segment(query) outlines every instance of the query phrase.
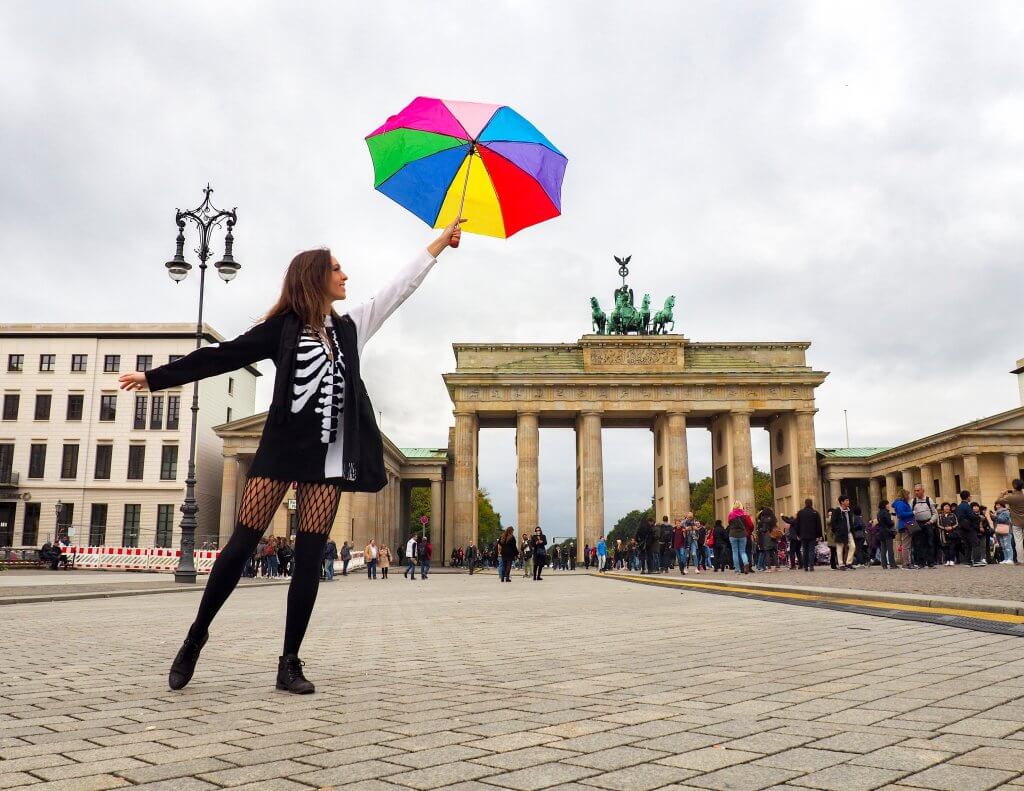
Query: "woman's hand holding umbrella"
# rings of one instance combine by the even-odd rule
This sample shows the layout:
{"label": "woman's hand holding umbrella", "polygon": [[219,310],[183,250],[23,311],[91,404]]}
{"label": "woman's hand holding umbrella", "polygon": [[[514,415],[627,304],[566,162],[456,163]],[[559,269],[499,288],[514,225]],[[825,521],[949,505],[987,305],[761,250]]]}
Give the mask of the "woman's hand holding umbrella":
{"label": "woman's hand holding umbrella", "polygon": [[436,258],[446,247],[458,248],[461,238],[461,223],[467,222],[465,218],[460,218],[451,222],[437,239],[428,246],[428,251],[432,257]]}

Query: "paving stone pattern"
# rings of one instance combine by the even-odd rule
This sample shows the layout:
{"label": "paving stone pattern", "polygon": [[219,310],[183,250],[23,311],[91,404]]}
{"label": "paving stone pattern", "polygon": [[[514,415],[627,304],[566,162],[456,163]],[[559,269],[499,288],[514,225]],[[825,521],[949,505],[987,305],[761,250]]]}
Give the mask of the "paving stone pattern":
{"label": "paving stone pattern", "polygon": [[342,787],[356,791],[536,791],[655,791],[809,791],[1024,789],[1024,640],[946,627],[594,579],[581,574],[499,585],[494,576],[445,575],[424,582],[376,581],[357,575],[323,585],[303,654],[318,694],[294,697],[272,689],[283,624],[285,589],[275,586],[239,590],[218,619],[192,685],[178,694],[166,690],[166,670],[198,602],[198,593],[9,606],[2,609],[0,700],[0,788],[89,791],[128,787],[182,791],[224,788],[294,791]]}

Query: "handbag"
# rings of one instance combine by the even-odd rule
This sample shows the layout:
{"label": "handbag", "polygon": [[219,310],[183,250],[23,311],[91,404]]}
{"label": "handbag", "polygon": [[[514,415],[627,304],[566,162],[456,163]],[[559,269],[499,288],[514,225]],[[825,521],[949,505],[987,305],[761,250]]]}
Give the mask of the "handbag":
{"label": "handbag", "polygon": [[1010,524],[1005,523],[1001,522],[997,522],[995,526],[995,535],[1008,535],[1010,532]]}
{"label": "handbag", "polygon": [[907,524],[907,531],[908,535],[913,536],[920,532],[922,528],[922,524],[914,520]]}

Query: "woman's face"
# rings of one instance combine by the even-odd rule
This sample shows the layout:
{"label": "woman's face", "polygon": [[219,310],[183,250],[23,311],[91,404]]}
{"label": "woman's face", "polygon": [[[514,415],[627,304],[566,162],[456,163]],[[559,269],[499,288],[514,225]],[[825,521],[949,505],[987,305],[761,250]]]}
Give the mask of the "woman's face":
{"label": "woman's face", "polygon": [[347,276],[342,270],[339,263],[333,255],[331,258],[331,268],[327,276],[327,280],[326,289],[328,298],[332,301],[343,300],[346,298],[346,286]]}

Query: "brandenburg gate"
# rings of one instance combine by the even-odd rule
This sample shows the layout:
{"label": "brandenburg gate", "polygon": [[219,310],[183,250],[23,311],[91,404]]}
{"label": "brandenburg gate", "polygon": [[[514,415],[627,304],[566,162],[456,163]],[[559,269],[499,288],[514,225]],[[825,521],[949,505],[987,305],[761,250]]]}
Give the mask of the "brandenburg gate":
{"label": "brandenburg gate", "polygon": [[538,513],[539,428],[548,427],[574,428],[576,435],[576,533],[578,550],[605,532],[602,427],[644,427],[653,431],[653,473],[656,516],[683,517],[691,506],[686,428],[701,427],[710,430],[716,518],[724,518],[736,500],[751,510],[754,501],[751,427],[764,428],[770,432],[771,467],[776,513],[794,513],[808,497],[821,509],[813,420],[815,389],[828,374],[810,369],[805,360],[806,342],[738,343],[703,343],[673,334],[591,335],[569,344],[454,344],[456,368],[443,376],[454,406],[453,479],[447,482],[453,499],[451,529],[445,531],[444,558],[456,547],[477,539],[477,491],[478,429],[486,427],[516,427],[517,531],[529,531],[542,522]]}

